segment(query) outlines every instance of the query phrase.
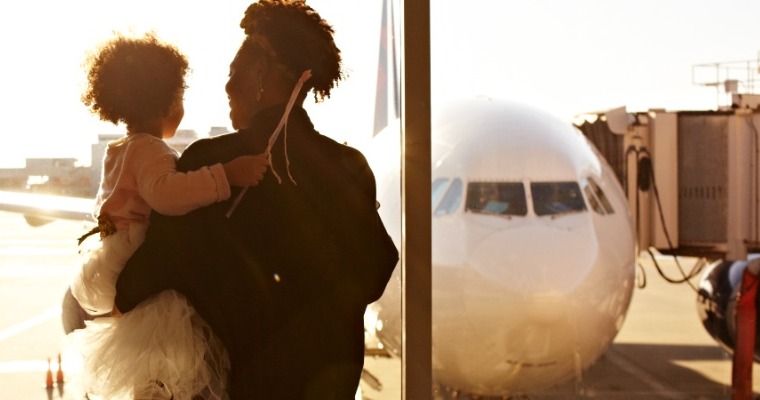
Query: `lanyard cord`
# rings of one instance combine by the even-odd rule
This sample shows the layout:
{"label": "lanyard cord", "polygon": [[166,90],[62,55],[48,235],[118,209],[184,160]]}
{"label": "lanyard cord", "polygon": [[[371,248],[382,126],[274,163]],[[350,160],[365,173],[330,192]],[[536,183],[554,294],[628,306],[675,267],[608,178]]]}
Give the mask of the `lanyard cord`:
{"label": "lanyard cord", "polygon": [[[305,70],[302,74],[299,80],[296,84],[292,92],[284,113],[278,125],[270,136],[268,144],[264,154],[268,161],[273,174],[280,185],[282,181],[274,168],[271,151],[278,138],[280,133],[284,130],[285,134],[284,150],[286,161],[286,169],[291,182],[295,185],[297,184],[290,172],[290,165],[287,148],[287,128],[288,118],[297,97],[300,92],[303,85],[311,76],[311,70]],[[226,217],[229,218],[239,204],[249,187],[244,187],[235,199],[232,205],[226,214]]]}

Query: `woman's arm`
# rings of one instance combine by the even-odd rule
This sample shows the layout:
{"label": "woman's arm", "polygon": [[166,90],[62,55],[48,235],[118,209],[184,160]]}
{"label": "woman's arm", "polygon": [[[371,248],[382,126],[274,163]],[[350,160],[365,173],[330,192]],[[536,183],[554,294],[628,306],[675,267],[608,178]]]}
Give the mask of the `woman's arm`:
{"label": "woman's arm", "polygon": [[116,294],[114,302],[116,309],[123,313],[130,311],[141,302],[162,291],[181,287],[183,275],[180,271],[190,267],[192,263],[199,262],[198,245],[195,241],[193,223],[196,219],[191,215],[180,217],[170,217],[153,213],[149,227],[144,242],[127,261],[116,282]]}

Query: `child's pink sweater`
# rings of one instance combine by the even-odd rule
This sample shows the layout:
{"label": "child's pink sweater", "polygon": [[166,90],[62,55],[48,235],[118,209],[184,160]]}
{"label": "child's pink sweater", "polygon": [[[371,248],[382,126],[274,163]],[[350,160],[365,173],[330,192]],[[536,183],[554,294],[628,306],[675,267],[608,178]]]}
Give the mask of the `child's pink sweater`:
{"label": "child's pink sweater", "polygon": [[147,223],[152,209],[164,215],[183,215],[195,209],[229,198],[230,188],[222,166],[218,164],[185,173],[176,171],[177,152],[160,139],[148,134],[130,134],[109,144],[103,162],[103,173],[96,203],[95,216],[106,212],[117,227],[133,222]]}
{"label": "child's pink sweater", "polygon": [[[90,254],[71,284],[72,294],[88,312],[97,315],[112,311],[115,294],[115,282],[126,261],[141,243],[152,209],[167,215],[181,215],[203,206],[230,198],[230,189],[222,165],[218,164],[185,173],[176,172],[177,152],[168,146],[163,140],[147,134],[132,134],[108,144],[104,160],[102,181],[96,204],[95,215],[108,214],[108,219],[118,228],[115,237],[101,242],[102,249]],[[133,229],[128,229],[132,223],[140,223]]]}

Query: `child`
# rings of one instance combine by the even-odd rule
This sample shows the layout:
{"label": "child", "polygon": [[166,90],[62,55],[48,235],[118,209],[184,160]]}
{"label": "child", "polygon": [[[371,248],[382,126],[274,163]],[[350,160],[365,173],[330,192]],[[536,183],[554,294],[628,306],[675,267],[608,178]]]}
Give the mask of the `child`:
{"label": "child", "polygon": [[[168,215],[182,215],[200,207],[229,199],[231,185],[244,187],[256,185],[268,168],[266,158],[259,156],[243,156],[228,162],[185,173],[176,172],[177,153],[162,140],[173,136],[184,115],[183,99],[188,61],[176,47],[160,42],[152,33],[140,38],[129,38],[118,34],[87,59],[88,85],[81,101],[103,120],[126,125],[126,136],[109,144],[103,162],[103,174],[96,202],[97,227],[89,233],[99,232],[101,239],[91,251],[71,286],[72,293],[83,308],[93,315],[107,314],[114,308],[115,282],[125,263],[143,241],[151,210]],[[119,319],[99,317],[74,333],[85,354],[85,383],[89,392],[108,399],[126,398],[131,399],[225,399],[224,389],[228,364],[225,351],[203,320],[181,294],[167,290]]]}

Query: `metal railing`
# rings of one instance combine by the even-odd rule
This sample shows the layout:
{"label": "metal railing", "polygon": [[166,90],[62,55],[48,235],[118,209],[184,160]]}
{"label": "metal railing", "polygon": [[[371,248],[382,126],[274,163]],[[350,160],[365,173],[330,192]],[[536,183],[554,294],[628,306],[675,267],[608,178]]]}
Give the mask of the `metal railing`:
{"label": "metal railing", "polygon": [[692,83],[700,86],[715,87],[719,104],[721,94],[758,94],[757,90],[760,90],[757,85],[760,80],[760,51],[757,60],[733,61],[697,64],[692,66]]}

